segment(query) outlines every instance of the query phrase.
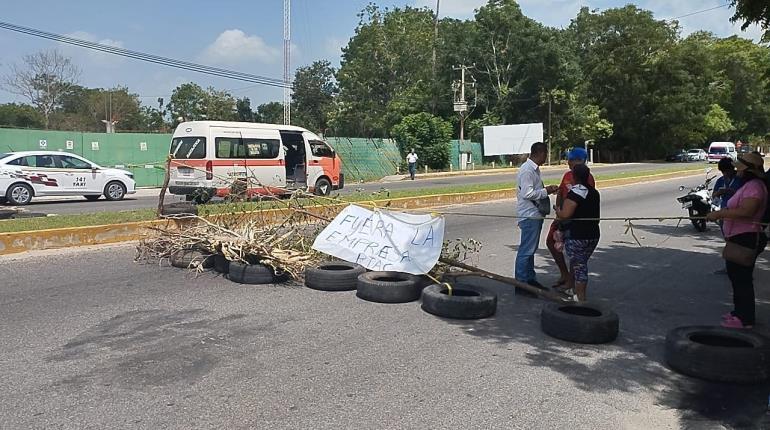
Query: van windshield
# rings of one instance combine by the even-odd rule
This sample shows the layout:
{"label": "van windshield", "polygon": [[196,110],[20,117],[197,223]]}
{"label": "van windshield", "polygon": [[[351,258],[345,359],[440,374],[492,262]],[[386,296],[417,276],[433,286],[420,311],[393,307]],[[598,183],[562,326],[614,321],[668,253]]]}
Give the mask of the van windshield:
{"label": "van windshield", "polygon": [[710,149],[709,152],[713,154],[722,154],[727,153],[727,151],[725,147],[714,147]]}
{"label": "van windshield", "polygon": [[170,153],[174,159],[202,159],[206,157],[206,137],[181,137],[179,138],[174,138],[171,144]]}

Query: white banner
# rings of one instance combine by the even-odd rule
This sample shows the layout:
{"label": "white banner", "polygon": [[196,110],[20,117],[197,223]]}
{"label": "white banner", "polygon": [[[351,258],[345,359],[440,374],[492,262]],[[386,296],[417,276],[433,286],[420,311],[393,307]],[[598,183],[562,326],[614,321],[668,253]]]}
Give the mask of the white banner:
{"label": "white banner", "polygon": [[349,262],[360,264],[370,270],[407,272],[415,275],[428,273],[436,264],[440,256],[443,244],[445,222],[443,217],[434,217],[428,214],[418,215],[382,210],[373,211],[351,204],[343,210],[317,237],[313,245],[314,249]]}
{"label": "white banner", "polygon": [[530,123],[528,124],[522,124],[495,126],[487,126],[483,127],[483,151],[485,156],[520,154],[528,154],[532,144],[539,141],[543,141],[543,123]]}

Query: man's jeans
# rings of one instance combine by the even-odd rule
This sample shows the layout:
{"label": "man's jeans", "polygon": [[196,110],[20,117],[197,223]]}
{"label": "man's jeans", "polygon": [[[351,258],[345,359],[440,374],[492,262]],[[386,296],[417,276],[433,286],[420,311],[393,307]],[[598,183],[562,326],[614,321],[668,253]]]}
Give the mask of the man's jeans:
{"label": "man's jeans", "polygon": [[415,179],[416,169],[416,163],[408,163],[409,171],[411,179],[413,180]]}
{"label": "man's jeans", "polygon": [[536,274],[534,268],[534,256],[539,244],[543,224],[543,220],[529,219],[524,219],[518,224],[521,231],[520,243],[516,257],[515,266],[515,279],[522,282],[531,282],[536,280]]}

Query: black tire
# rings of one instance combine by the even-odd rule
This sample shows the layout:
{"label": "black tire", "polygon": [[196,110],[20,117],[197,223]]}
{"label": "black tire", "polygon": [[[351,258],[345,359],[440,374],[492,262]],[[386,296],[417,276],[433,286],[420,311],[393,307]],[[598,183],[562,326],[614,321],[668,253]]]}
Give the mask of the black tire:
{"label": "black tire", "polygon": [[193,203],[187,202],[176,202],[162,206],[161,214],[166,216],[173,215],[198,215],[198,209]]}
{"label": "black tire", "polygon": [[611,342],[617,338],[619,330],[619,320],[618,315],[607,307],[599,304],[584,303],[571,303],[567,304],[553,303],[545,305],[541,312],[541,327],[544,333],[555,338],[576,343],[591,344],[599,344]]}
{"label": "black tire", "polygon": [[127,191],[126,187],[122,182],[116,181],[110,181],[105,187],[103,194],[108,201],[115,201],[122,200],[125,196]]}
{"label": "black tire", "polygon": [[456,319],[478,319],[490,317],[495,314],[497,306],[497,295],[482,287],[466,282],[459,281],[451,284],[452,288],[452,296],[448,296],[448,288],[442,284],[436,284],[429,286],[422,291],[422,309],[429,313],[442,317]]}
{"label": "black tire", "polygon": [[[705,219],[692,219],[691,222],[695,229],[699,232],[705,232],[707,229],[707,223]],[[689,215],[691,218],[695,216],[696,216],[693,211],[691,207],[689,210]],[[696,215],[699,216],[701,215]]]}
{"label": "black tire", "polygon": [[219,273],[228,274],[229,272],[230,261],[226,259],[223,255],[217,253],[214,257],[214,270]]}
{"label": "black tire", "polygon": [[332,186],[329,180],[325,178],[319,178],[315,185],[314,194],[321,196],[326,196],[330,195],[332,190]]}
{"label": "black tire", "polygon": [[690,326],[673,329],[667,334],[665,346],[665,360],[673,370],[686,375],[710,381],[746,384],[754,384],[767,380],[770,375],[770,340],[756,333],[712,326]]}
{"label": "black tire", "polygon": [[192,268],[196,265],[200,264],[202,268],[207,269],[214,267],[214,260],[213,256],[196,249],[185,249],[183,250],[179,250],[173,253],[170,257],[171,265],[178,268]]}
{"label": "black tire", "polygon": [[384,271],[376,271],[360,274],[357,281],[357,296],[364,300],[381,303],[402,303],[411,302],[419,299],[422,290],[418,284],[418,276],[400,272]]}
{"label": "black tire", "polygon": [[242,262],[235,261],[231,261],[229,267],[229,272],[228,276],[230,280],[237,283],[255,285],[275,283],[278,280],[275,275],[272,268],[261,264],[246,264]]}
{"label": "black tire", "polygon": [[17,183],[12,185],[8,188],[5,196],[9,204],[17,206],[22,206],[26,205],[30,203],[34,194],[34,190],[29,185],[21,183]]}
{"label": "black tire", "polygon": [[102,196],[98,195],[84,195],[85,198],[89,201],[96,201]]}
{"label": "black tire", "polygon": [[307,268],[305,272],[305,285],[309,288],[324,291],[345,291],[356,290],[357,284],[358,276],[366,272],[366,269],[360,265],[343,261],[335,261],[321,264],[316,268]]}

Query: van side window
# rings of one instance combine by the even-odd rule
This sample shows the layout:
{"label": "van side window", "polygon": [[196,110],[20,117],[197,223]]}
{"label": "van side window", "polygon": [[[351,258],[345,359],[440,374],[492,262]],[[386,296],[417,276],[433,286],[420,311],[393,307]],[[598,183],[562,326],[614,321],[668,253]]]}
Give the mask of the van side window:
{"label": "van side window", "polygon": [[262,139],[248,138],[244,139],[238,138],[215,138],[215,150],[217,158],[224,159],[242,159],[246,158],[253,159],[273,159],[279,157],[280,141],[276,139]]}
{"label": "van side window", "polygon": [[334,153],[333,149],[324,142],[323,141],[311,140],[309,143],[311,150],[312,155],[318,157],[325,157],[332,158],[334,157]]}

